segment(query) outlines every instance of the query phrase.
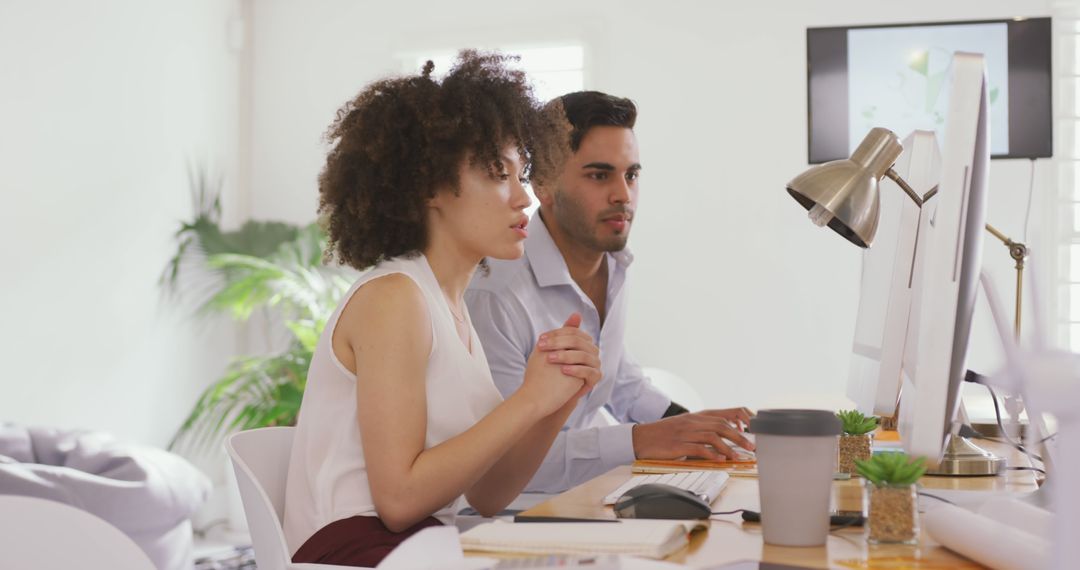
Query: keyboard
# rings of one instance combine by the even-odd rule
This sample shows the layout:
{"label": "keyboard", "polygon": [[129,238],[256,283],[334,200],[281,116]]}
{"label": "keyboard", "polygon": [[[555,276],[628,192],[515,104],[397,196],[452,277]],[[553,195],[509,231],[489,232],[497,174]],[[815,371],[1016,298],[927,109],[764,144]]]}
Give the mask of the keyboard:
{"label": "keyboard", "polygon": [[626,492],[632,488],[643,484],[656,483],[670,485],[689,491],[698,496],[710,504],[717,498],[729,479],[729,475],[725,471],[715,470],[702,470],[676,473],[635,475],[604,498],[604,505],[612,505]]}

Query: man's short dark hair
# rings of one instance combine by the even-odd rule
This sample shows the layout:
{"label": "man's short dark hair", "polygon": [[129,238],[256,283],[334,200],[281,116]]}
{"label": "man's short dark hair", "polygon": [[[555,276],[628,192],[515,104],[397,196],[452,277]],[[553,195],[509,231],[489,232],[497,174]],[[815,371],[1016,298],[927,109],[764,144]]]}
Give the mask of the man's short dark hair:
{"label": "man's short dark hair", "polygon": [[617,97],[596,91],[582,91],[567,94],[557,98],[562,104],[567,119],[572,126],[570,145],[572,151],[576,152],[579,148],[582,140],[589,129],[599,126],[613,126],[633,129],[636,121],[637,110],[635,104],[630,99]]}

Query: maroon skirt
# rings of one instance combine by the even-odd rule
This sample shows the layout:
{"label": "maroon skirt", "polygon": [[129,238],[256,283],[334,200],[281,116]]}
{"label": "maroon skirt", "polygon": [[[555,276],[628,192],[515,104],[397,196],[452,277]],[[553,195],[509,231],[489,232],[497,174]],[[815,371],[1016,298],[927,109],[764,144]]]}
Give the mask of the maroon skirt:
{"label": "maroon skirt", "polygon": [[291,560],[296,563],[319,563],[352,566],[374,567],[403,541],[424,528],[443,525],[440,521],[432,517],[428,517],[404,531],[396,533],[386,528],[379,518],[371,516],[355,516],[333,522],[319,530],[306,541],[297,551]]}

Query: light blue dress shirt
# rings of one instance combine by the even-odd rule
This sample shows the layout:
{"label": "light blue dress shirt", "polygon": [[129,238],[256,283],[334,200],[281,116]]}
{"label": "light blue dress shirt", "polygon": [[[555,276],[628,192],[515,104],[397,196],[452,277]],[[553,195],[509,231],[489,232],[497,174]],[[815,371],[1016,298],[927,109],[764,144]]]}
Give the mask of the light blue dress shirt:
{"label": "light blue dress shirt", "polygon": [[[490,273],[478,270],[465,296],[472,323],[483,346],[495,384],[505,398],[521,387],[528,359],[540,334],[561,327],[572,312],[579,312],[583,317],[581,328],[593,337],[600,349],[603,378],[586,397],[582,398],[557,437],[539,469],[525,491],[551,493],[560,492],[634,460],[631,425],[659,420],[670,404],[670,399],[653,386],[640,367],[626,353],[624,346],[626,315],[626,272],[633,258],[628,250],[605,254],[608,277],[606,316],[602,328],[598,312],[589,298],[572,279],[565,261],[537,212],[529,223],[524,256],[513,261],[489,260]],[[604,408],[620,423],[612,426],[601,414]]]}

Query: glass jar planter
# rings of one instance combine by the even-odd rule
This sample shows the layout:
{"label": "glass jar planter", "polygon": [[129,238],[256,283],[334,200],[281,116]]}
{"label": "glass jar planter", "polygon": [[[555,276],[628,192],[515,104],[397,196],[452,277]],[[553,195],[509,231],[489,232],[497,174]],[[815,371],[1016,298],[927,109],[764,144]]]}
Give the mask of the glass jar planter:
{"label": "glass jar planter", "polygon": [[872,455],[872,449],[873,433],[866,433],[868,434],[856,435],[844,434],[840,436],[838,456],[838,472],[854,475],[858,475],[855,464],[855,460],[869,460]]}
{"label": "glass jar planter", "polygon": [[916,484],[902,485],[883,485],[879,486],[867,481],[864,485],[864,505],[867,511],[869,531],[868,540],[871,544],[916,544],[919,536],[917,490]]}

